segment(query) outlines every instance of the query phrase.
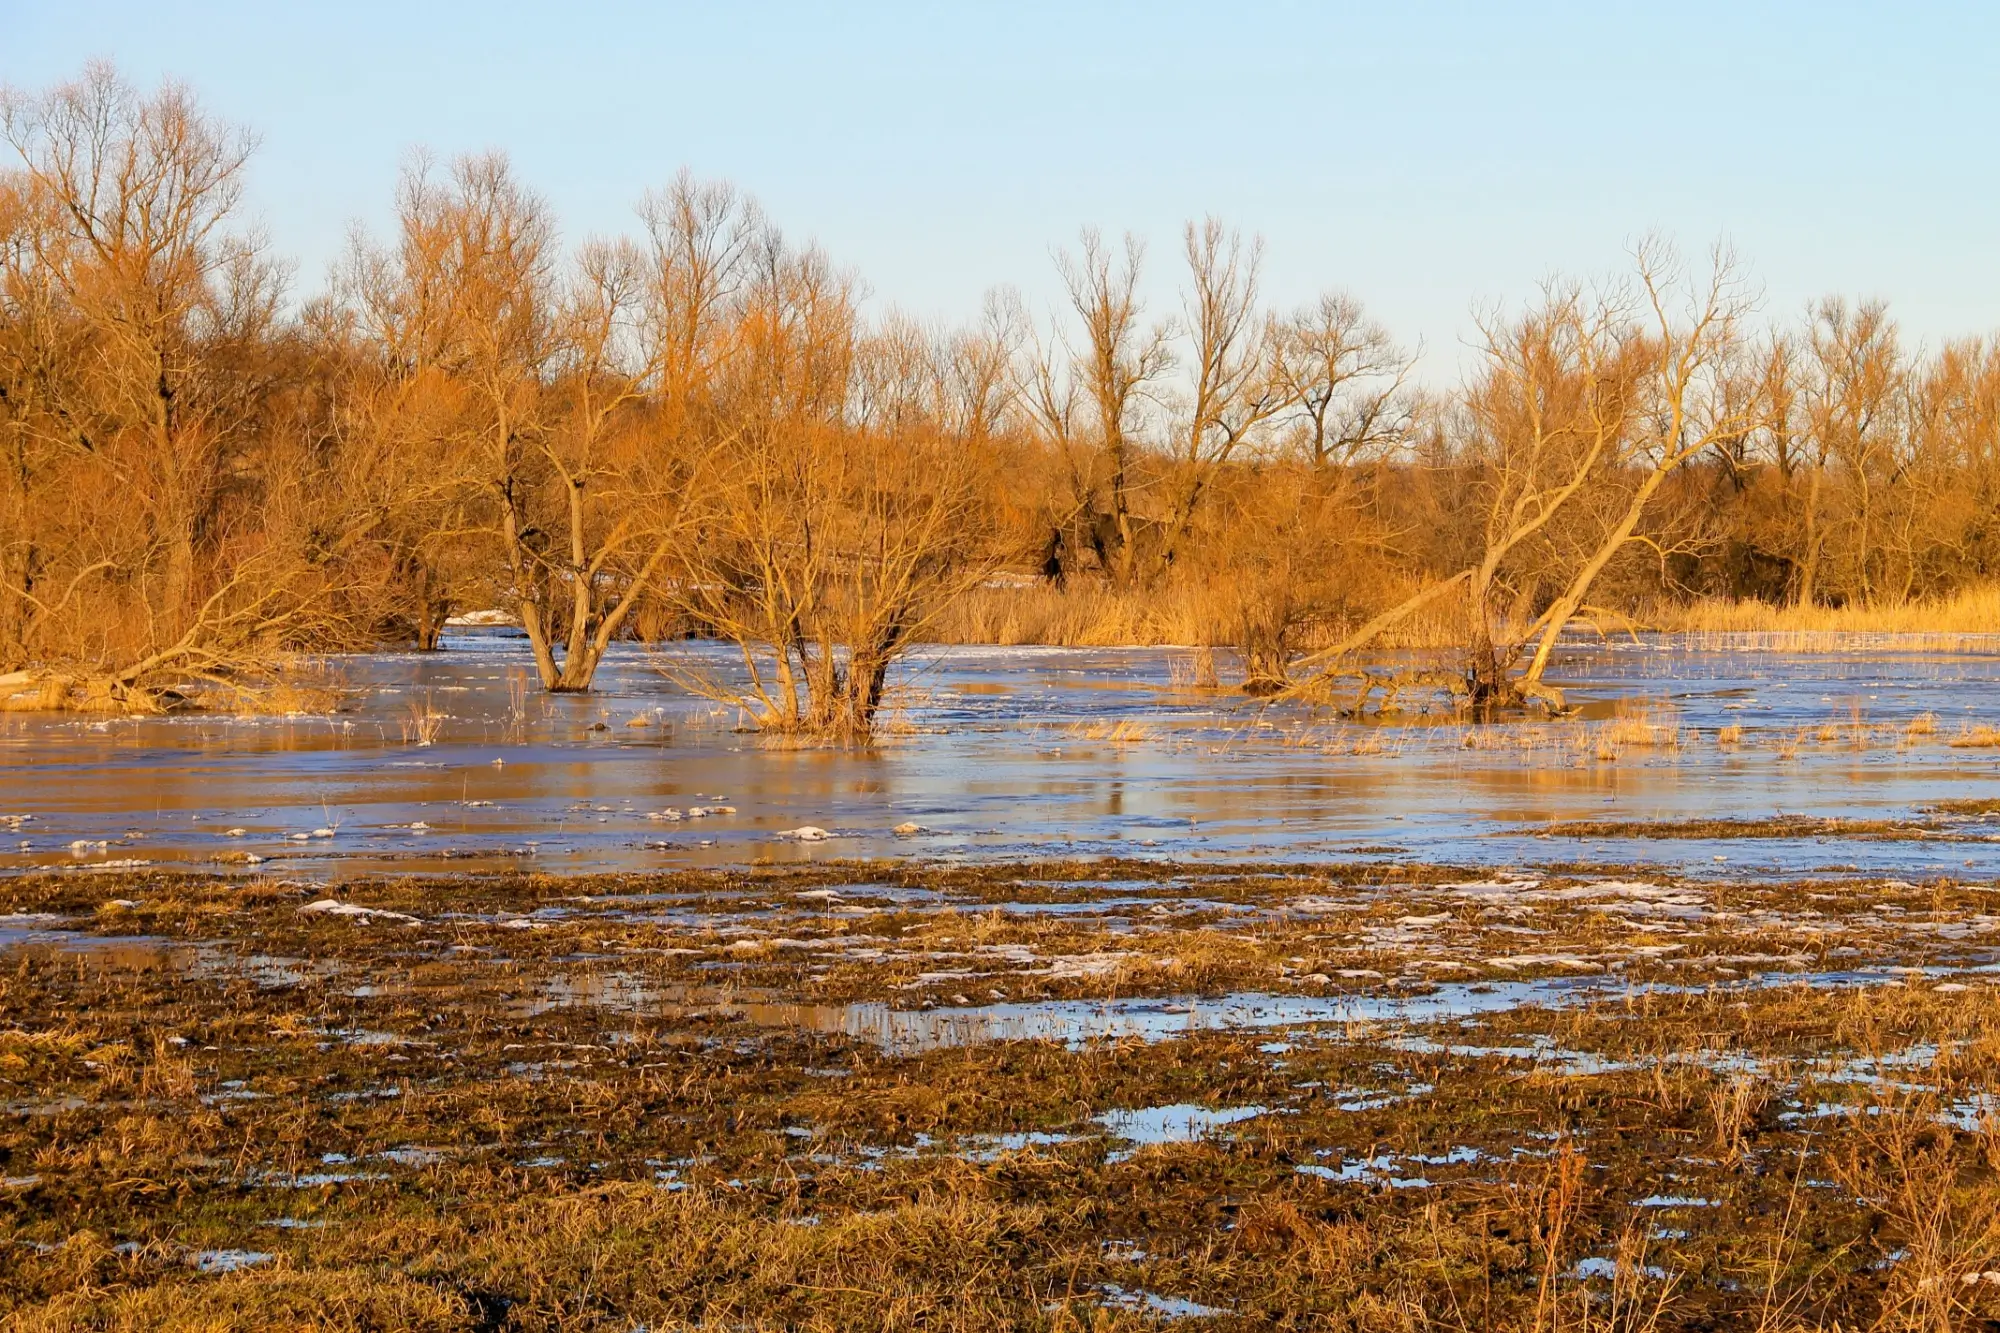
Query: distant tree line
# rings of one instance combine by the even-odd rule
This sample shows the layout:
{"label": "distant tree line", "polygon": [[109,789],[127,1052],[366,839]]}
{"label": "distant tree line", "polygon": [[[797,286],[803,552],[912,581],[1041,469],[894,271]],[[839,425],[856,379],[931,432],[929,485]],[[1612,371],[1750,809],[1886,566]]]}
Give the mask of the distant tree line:
{"label": "distant tree line", "polygon": [[751,682],[727,687],[770,730],[865,735],[897,655],[964,622],[963,605],[1038,579],[1040,596],[1191,600],[1202,643],[1237,649],[1252,690],[1312,690],[1421,617],[1451,623],[1454,673],[1473,702],[1502,706],[1552,698],[1542,682],[1556,637],[1579,616],[1622,624],[1672,602],[1721,596],[1809,606],[1930,599],[1992,578],[2000,562],[2000,344],[1977,338],[1913,349],[1882,306],[1826,299],[1796,322],[1758,322],[1743,274],[1725,251],[1694,265],[1647,241],[1624,281],[1549,284],[1523,309],[1487,312],[1478,363],[1456,392],[1419,388],[1411,353],[1339,291],[1273,308],[1260,287],[1260,248],[1213,218],[1186,228],[1178,308],[1153,313],[1142,300],[1143,247],[1087,232],[1057,262],[1066,302],[1041,318],[1003,290],[963,329],[864,313],[858,280],[814,247],[790,242],[744,193],[683,175],[642,198],[630,237],[565,244],[548,206],[494,154],[406,167],[389,236],[356,235],[324,292],[301,302],[241,209],[251,141],[172,84],[145,95],[98,66],[73,83],[0,101],[12,162],[0,181],[0,685],[47,706],[163,707],[193,691],[255,692],[293,653],[399,643],[432,649],[452,613],[499,606],[520,619],[546,690],[585,691],[611,641],[702,634],[736,642]]}

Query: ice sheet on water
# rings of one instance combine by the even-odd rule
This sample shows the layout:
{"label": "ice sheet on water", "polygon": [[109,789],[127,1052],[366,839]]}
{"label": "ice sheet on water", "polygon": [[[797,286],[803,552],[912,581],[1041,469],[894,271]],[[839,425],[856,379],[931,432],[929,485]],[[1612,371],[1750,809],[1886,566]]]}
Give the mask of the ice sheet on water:
{"label": "ice sheet on water", "polygon": [[1123,1288],[1115,1284],[1105,1284],[1099,1288],[1104,1297],[1104,1304],[1111,1308],[1145,1313],[1166,1320],[1225,1316],[1228,1310],[1205,1305],[1187,1298],[1160,1295],[1146,1290]]}
{"label": "ice sheet on water", "polygon": [[1270,1109],[1262,1104],[1210,1109],[1185,1102],[1130,1110],[1112,1110],[1095,1118],[1110,1134],[1135,1145],[1134,1149],[1110,1153],[1108,1160],[1117,1161],[1131,1156],[1137,1148],[1176,1143],[1189,1143],[1204,1138],[1217,1129],[1265,1114]]}
{"label": "ice sheet on water", "polygon": [[200,1272],[210,1274],[226,1274],[270,1262],[275,1258],[272,1253],[238,1249],[214,1249],[194,1252],[189,1258],[189,1263]]}

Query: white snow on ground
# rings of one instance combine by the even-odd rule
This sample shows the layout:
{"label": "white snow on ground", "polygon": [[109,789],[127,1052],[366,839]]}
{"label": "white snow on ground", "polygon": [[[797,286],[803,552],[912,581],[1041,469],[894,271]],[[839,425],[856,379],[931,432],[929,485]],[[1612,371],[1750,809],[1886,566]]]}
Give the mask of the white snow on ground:
{"label": "white snow on ground", "polygon": [[305,905],[297,910],[302,914],[317,914],[349,918],[365,924],[376,920],[391,921],[408,924],[418,924],[420,919],[407,914],[381,909],[373,909],[331,899],[320,899]]}

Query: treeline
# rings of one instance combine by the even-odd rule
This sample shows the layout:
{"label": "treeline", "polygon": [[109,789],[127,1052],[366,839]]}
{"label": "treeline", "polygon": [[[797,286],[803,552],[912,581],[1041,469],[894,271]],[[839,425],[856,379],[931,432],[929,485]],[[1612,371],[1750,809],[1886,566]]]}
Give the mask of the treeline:
{"label": "treeline", "polygon": [[1256,690],[1315,688],[1412,623],[1447,624],[1467,693],[1485,704],[1536,699],[1554,638],[1577,616],[1643,621],[1664,604],[1711,596],[1830,606],[1936,597],[1991,577],[2000,558],[2000,348],[1982,339],[1912,350],[1881,307],[1826,300],[1797,323],[1753,324],[1751,294],[1726,253],[1697,268],[1649,243],[1626,282],[1550,285],[1526,308],[1484,318],[1481,361],[1456,393],[1419,389],[1410,353],[1340,292],[1290,308],[1260,290],[1258,247],[1212,219],[1185,232],[1178,307],[1152,313],[1141,299],[1142,249],[1088,234],[1058,262],[1067,304],[1041,319],[1001,292],[963,329],[865,313],[858,280],[813,246],[794,244],[738,190],[681,176],[642,198],[630,237],[565,244],[549,208],[495,155],[409,165],[398,187],[392,234],[356,237],[323,292],[303,301],[240,211],[251,142],[174,85],[143,95],[98,67],[73,84],[4,98],[0,122],[16,156],[0,185],[0,683],[49,706],[162,707],[192,690],[255,692],[296,651],[435,644],[449,614],[498,606],[520,617],[546,689],[586,690],[609,642],[700,633],[736,640],[753,679],[730,689],[774,729],[857,735],[870,726],[890,663],[913,642],[980,622],[965,609],[1032,578],[1039,598],[1187,608],[1187,636],[1237,649]]}

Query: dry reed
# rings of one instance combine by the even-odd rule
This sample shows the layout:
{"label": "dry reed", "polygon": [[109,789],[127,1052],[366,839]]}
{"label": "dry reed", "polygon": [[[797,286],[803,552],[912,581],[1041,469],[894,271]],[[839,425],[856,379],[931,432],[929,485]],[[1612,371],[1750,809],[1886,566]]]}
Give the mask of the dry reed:
{"label": "dry reed", "polygon": [[1878,647],[1922,651],[1992,651],[2000,641],[2000,584],[1967,588],[1949,597],[1865,606],[1781,606],[1762,601],[1717,599],[1655,608],[1646,619],[1658,631],[1689,636],[1693,647],[1717,650],[1820,653]]}

